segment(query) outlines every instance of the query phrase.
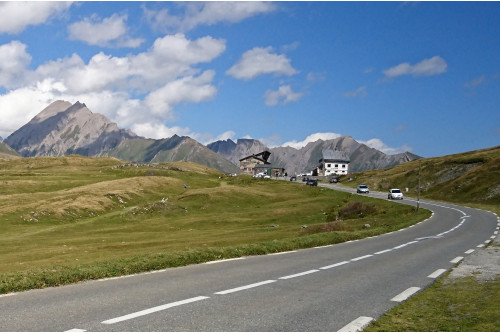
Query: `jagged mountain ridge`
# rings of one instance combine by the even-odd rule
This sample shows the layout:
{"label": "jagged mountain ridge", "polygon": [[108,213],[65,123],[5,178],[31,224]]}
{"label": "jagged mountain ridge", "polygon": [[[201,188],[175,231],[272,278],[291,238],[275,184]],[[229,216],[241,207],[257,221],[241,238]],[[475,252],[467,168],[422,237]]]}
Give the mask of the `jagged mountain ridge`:
{"label": "jagged mountain ridge", "polygon": [[351,158],[350,172],[390,167],[400,163],[420,158],[410,153],[388,155],[355,141],[352,137],[341,137],[331,140],[319,140],[300,149],[285,147],[269,148],[256,139],[238,139],[236,143],[232,140],[218,141],[205,146],[190,137],[175,135],[169,138],[155,140],[141,137],[131,131],[118,128],[117,124],[110,122],[104,115],[92,113],[84,103],[77,102],[73,104],[66,101],[55,101],[35,116],[32,120],[10,135],[4,143],[25,157],[48,156],[62,156],[72,154],[78,154],[88,156],[110,156],[129,161],[149,162],[191,161],[228,173],[238,172],[240,159],[266,150],[271,152],[270,162],[285,168],[289,174],[310,171],[316,167],[324,149],[347,151]]}
{"label": "jagged mountain ridge", "polygon": [[104,115],[92,113],[83,103],[78,102],[74,104],[64,101],[55,101],[39,113],[30,121],[8,137],[5,142],[20,154],[25,157],[51,156],[55,157],[76,154],[87,156],[112,156],[124,160],[146,162],[193,161],[224,172],[237,172],[239,168],[196,141],[188,137],[174,136],[170,138],[157,140],[140,137],[131,131],[118,128],[117,124],[110,122]]}
{"label": "jagged mountain ridge", "polygon": [[235,143],[231,140],[219,141],[210,144],[206,146],[235,164],[243,157],[258,153],[262,151],[267,150],[271,152],[270,163],[284,167],[289,174],[295,174],[310,171],[317,167],[319,161],[322,157],[322,151],[326,149],[344,151],[349,154],[351,161],[349,171],[354,172],[373,169],[388,168],[404,162],[415,160],[421,157],[408,152],[392,155],[388,155],[382,152],[355,141],[352,137],[347,136],[329,140],[318,140],[308,144],[299,150],[291,147],[282,147],[268,148],[259,141],[251,139],[240,139]]}

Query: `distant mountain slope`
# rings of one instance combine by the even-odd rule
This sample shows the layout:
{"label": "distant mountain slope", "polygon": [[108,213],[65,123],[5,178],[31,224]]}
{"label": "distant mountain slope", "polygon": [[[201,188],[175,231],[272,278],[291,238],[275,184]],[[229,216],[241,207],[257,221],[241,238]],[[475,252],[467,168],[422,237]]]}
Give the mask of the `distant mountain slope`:
{"label": "distant mountain slope", "polygon": [[14,150],[5,143],[0,141],[0,158],[3,159],[7,159],[20,158],[21,156]]}
{"label": "distant mountain slope", "polygon": [[119,129],[116,124],[111,122],[104,115],[92,113],[84,104],[78,102],[72,105],[68,102],[62,101],[56,101],[46,108],[25,125],[8,137],[5,142],[25,157],[36,156],[62,156],[72,154],[79,154],[89,156],[103,156],[113,149],[124,139],[137,137],[132,131]]}
{"label": "distant mountain slope", "polygon": [[141,137],[128,130],[119,129],[116,123],[112,123],[104,115],[92,113],[83,103],[78,102],[74,104],[64,101],[56,101],[43,110],[25,125],[10,135],[4,142],[25,157],[48,156],[63,156],[71,154],[78,154],[86,156],[111,156],[125,160],[143,162],[160,162],[189,161],[196,162],[221,171],[235,173],[239,168],[191,138],[175,136],[167,139],[154,140]]}
{"label": "distant mountain slope", "polygon": [[241,158],[267,150],[271,152],[269,161],[273,164],[283,166],[289,174],[293,174],[310,171],[318,166],[319,161],[322,157],[322,151],[326,149],[344,151],[348,153],[351,159],[350,168],[350,172],[391,167],[401,163],[418,159],[420,157],[411,153],[404,153],[393,155],[387,155],[382,152],[359,143],[351,137],[347,136],[325,141],[321,140],[311,143],[300,149],[296,149],[291,147],[276,147],[270,149],[257,140],[249,139],[238,139],[237,144],[230,140],[214,142],[206,146],[233,163],[238,164]]}
{"label": "distant mountain slope", "polygon": [[401,188],[408,196],[417,197],[419,184],[422,197],[433,199],[458,203],[478,203],[500,205],[500,145],[491,148],[434,158],[426,158],[398,165],[388,169],[367,171],[353,174],[353,186],[362,183],[367,184],[372,190],[386,191],[390,188]]}

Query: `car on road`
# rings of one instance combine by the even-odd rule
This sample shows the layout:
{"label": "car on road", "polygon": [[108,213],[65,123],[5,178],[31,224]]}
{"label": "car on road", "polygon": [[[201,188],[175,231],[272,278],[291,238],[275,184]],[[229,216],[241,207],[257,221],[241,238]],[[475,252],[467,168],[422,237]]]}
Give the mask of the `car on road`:
{"label": "car on road", "polygon": [[296,181],[296,176],[291,176],[290,179],[290,181]]}
{"label": "car on road", "polygon": [[339,183],[340,181],[340,179],[338,178],[332,178],[328,181],[331,183]]}
{"label": "car on road", "polygon": [[306,185],[315,186],[319,185],[318,184],[317,180],[313,179],[310,179],[306,181]]}
{"label": "car on road", "polygon": [[369,188],[368,186],[364,184],[361,184],[357,186],[357,193],[364,193],[368,194],[369,192]]}
{"label": "car on road", "polygon": [[394,188],[392,189],[390,189],[388,195],[388,199],[403,199],[403,194],[400,189]]}

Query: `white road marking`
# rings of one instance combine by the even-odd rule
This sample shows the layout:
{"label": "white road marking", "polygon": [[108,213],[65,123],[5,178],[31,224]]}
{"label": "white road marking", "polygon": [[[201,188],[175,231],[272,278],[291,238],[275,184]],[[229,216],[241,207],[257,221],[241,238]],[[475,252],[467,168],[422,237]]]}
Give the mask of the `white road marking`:
{"label": "white road marking", "polygon": [[133,313],[123,316],[104,321],[101,323],[106,324],[113,324],[146,315],[156,312],[168,309],[174,307],[206,299],[211,298],[204,296],[196,297],[171,303],[162,305],[141,311]]}
{"label": "white road marking", "polygon": [[361,316],[348,324],[339,330],[338,332],[356,332],[361,331],[369,325],[374,319],[370,317],[367,317]]}
{"label": "white road marking", "polygon": [[447,269],[439,269],[437,270],[428,276],[428,278],[436,278],[440,276],[447,271],[445,270]]}
{"label": "white road marking", "polygon": [[12,293],[9,293],[0,295],[0,298],[6,297],[13,296],[17,294],[16,292]]}
{"label": "white road marking", "polygon": [[388,252],[392,251],[392,249],[387,249],[377,252],[373,253],[377,255],[378,255]]}
{"label": "white road marking", "polygon": [[272,256],[286,254],[298,252],[295,250],[293,251],[288,251],[276,253],[267,254],[270,256]]}
{"label": "white road marking", "polygon": [[64,332],[86,332],[86,331],[85,329],[81,329],[76,328],[72,329]]}
{"label": "white road marking", "polygon": [[391,299],[391,301],[400,302],[401,302],[407,299],[421,289],[418,287],[411,287]]}
{"label": "white road marking", "polygon": [[284,280],[297,277],[306,275],[314,273],[320,271],[318,270],[310,270],[308,271],[307,271],[291,275],[282,277],[278,278]]}
{"label": "white road marking", "polygon": [[486,246],[483,244],[481,244],[476,246],[479,248],[482,248]]}
{"label": "white road marking", "polygon": [[474,252],[476,250],[472,249],[470,249],[466,251],[465,254],[470,254]]}
{"label": "white road marking", "polygon": [[465,258],[461,257],[458,257],[454,258],[454,259],[449,262],[455,264],[456,264],[463,260]]}
{"label": "white road marking", "polygon": [[371,254],[367,254],[369,255],[366,255],[359,257],[351,259],[350,261],[357,261],[367,258],[374,256]]}
{"label": "white road marking", "polygon": [[264,281],[248,285],[231,289],[218,292],[214,293],[217,294],[222,295],[240,291],[256,287],[263,285],[273,283],[277,281],[275,280],[266,280],[268,281]]}
{"label": "white road marking", "polygon": [[206,262],[205,264],[213,264],[225,262],[232,261],[241,260],[246,258],[243,257],[239,257],[241,258],[234,258],[218,260]]}
{"label": "white road marking", "polygon": [[319,268],[324,270],[326,269],[329,269],[340,266],[346,264],[350,263],[348,262],[350,261],[344,261],[330,265]]}

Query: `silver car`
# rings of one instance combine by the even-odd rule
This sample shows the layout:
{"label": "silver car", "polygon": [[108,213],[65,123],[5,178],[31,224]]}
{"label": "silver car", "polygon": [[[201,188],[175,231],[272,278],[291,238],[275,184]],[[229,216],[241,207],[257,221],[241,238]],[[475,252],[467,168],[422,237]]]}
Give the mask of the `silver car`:
{"label": "silver car", "polygon": [[366,185],[362,184],[357,186],[357,193],[364,193],[368,194],[369,192],[369,187]]}
{"label": "silver car", "polygon": [[403,199],[403,194],[400,189],[394,188],[395,189],[390,189],[388,195],[388,199]]}

